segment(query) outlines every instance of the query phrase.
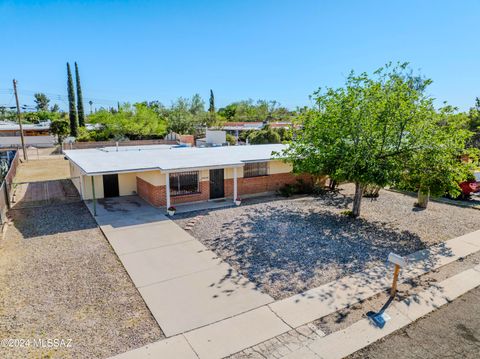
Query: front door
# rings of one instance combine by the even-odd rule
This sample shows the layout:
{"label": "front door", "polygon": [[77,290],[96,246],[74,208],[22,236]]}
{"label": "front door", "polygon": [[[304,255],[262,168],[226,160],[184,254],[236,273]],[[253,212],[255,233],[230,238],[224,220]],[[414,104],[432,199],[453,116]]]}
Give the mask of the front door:
{"label": "front door", "polygon": [[118,174],[113,174],[109,175],[103,175],[103,180],[104,196],[105,198],[112,197],[119,197],[119,193]]}
{"label": "front door", "polygon": [[216,169],[214,170],[210,170],[209,174],[210,178],[210,199],[221,198],[225,197],[224,190],[224,169]]}

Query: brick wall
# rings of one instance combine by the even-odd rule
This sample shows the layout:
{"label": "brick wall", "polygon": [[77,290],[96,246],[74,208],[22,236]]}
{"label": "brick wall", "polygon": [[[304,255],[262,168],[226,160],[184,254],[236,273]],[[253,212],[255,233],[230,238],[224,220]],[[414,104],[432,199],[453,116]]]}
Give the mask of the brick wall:
{"label": "brick wall", "polygon": [[[286,184],[295,184],[298,179],[302,179],[306,182],[312,182],[312,177],[306,174],[300,175],[296,175],[292,173],[283,173],[264,176],[245,178],[238,178],[238,196],[267,192],[272,192],[276,191]],[[155,186],[137,177],[137,191],[139,196],[149,203],[157,207],[162,207],[166,206],[166,186]],[[209,198],[209,181],[200,181],[200,193],[180,196],[171,196],[171,205],[201,201],[207,201]],[[225,197],[233,197],[233,179],[225,179],[224,182]]]}
{"label": "brick wall", "polygon": [[155,186],[144,180],[136,176],[137,188],[137,192],[140,197],[152,205],[158,207],[166,205],[166,193],[165,186]]}
{"label": "brick wall", "polygon": [[209,182],[207,181],[200,181],[199,185],[200,189],[200,193],[171,197],[171,204],[178,204],[191,202],[204,201],[208,200],[210,195],[209,190]]}
{"label": "brick wall", "polygon": [[[298,175],[291,173],[282,173],[278,174],[275,174],[264,176],[245,178],[238,178],[238,196],[265,192],[275,192],[286,184],[295,184],[297,180],[301,179],[308,183],[313,181],[312,177],[306,174]],[[233,197],[233,179],[224,179],[225,195],[227,197]]]}
{"label": "brick wall", "polygon": [[[166,186],[155,186],[144,180],[138,177],[137,178],[137,192],[140,197],[146,201],[154,206],[159,207],[166,207]],[[205,201],[209,199],[209,181],[200,181],[199,185],[200,193],[190,194],[192,195],[175,196],[171,196],[171,205],[179,204],[184,203],[201,201]]]}

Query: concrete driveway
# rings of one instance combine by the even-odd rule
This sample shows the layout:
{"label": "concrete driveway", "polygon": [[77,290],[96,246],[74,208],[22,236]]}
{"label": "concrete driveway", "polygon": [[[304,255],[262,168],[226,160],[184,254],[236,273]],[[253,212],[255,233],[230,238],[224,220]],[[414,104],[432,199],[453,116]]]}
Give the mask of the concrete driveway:
{"label": "concrete driveway", "polygon": [[[273,298],[257,290],[254,285],[236,272],[211,251],[165,216],[164,211],[151,206],[135,195],[116,198],[98,200],[97,205],[97,222],[117,254],[166,336],[183,333],[259,307],[268,303],[273,302]],[[89,200],[86,205],[93,211],[93,203]]]}

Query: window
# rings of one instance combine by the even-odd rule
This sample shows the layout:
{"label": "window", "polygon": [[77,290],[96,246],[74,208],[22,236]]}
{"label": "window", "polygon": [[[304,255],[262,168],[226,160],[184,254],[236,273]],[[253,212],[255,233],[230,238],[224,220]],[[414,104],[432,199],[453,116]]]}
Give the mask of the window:
{"label": "window", "polygon": [[170,183],[170,195],[173,196],[187,195],[189,194],[198,193],[199,191],[198,171],[191,171],[189,172],[172,173],[169,175]]}
{"label": "window", "polygon": [[268,163],[266,162],[256,162],[254,163],[246,163],[244,167],[244,178],[261,176],[265,176],[268,175]]}

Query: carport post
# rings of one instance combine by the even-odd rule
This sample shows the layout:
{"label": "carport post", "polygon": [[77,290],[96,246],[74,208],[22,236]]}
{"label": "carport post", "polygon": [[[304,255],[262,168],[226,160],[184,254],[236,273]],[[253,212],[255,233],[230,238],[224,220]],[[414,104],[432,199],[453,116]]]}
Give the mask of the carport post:
{"label": "carport post", "polygon": [[93,205],[94,216],[97,216],[96,205],[95,189],[94,176],[91,176],[92,188]]}
{"label": "carport post", "polygon": [[166,205],[167,209],[170,208],[170,186],[169,173],[166,173]]}
{"label": "carport post", "polygon": [[235,202],[237,198],[237,167],[234,167],[233,170],[233,201]]}

